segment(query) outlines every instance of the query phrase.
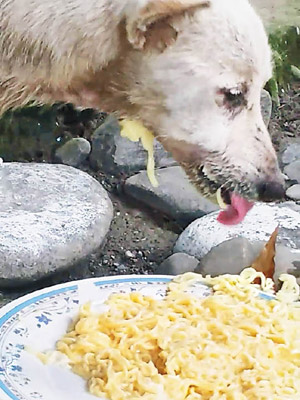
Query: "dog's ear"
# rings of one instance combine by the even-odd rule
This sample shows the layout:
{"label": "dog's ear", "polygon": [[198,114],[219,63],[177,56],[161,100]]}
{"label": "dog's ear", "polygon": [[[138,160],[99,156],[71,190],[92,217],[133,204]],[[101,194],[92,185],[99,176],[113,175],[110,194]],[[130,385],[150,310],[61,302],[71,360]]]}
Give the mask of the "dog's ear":
{"label": "dog's ear", "polygon": [[145,2],[146,4],[142,7],[135,10],[131,9],[130,15],[127,15],[126,27],[128,39],[134,48],[141,50],[151,48],[155,48],[162,51],[176,39],[177,35],[176,31],[168,22],[169,18],[191,11],[199,7],[209,6],[210,0],[150,0]]}

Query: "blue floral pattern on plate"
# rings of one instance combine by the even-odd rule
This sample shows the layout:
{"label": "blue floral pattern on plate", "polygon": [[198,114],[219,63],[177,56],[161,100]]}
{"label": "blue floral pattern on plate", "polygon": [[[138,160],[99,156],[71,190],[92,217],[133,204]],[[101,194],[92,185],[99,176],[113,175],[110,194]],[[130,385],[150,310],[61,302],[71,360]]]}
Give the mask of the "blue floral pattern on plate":
{"label": "blue floral pattern on plate", "polygon": [[[163,298],[166,293],[167,284],[172,277],[154,276],[120,276],[122,277],[101,278],[89,279],[60,285],[33,293],[17,300],[9,304],[0,310],[0,400],[7,400],[72,400],[76,398],[83,400],[95,398],[86,392],[83,380],[58,366],[46,366],[42,364],[34,353],[40,351],[54,349],[55,341],[62,336],[71,321],[76,317],[80,305],[90,301],[101,305],[113,293],[126,293],[135,291],[158,298]],[[201,297],[205,297],[211,293],[211,289],[201,284],[191,290]]]}

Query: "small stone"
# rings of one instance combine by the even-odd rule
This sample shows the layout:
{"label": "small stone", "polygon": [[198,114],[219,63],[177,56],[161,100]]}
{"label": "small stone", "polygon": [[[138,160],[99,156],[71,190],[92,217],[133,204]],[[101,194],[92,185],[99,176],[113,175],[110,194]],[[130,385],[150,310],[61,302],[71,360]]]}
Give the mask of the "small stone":
{"label": "small stone", "polygon": [[129,250],[128,249],[125,253],[125,256],[128,258],[133,258],[136,256]]}
{"label": "small stone", "polygon": [[288,176],[290,180],[296,180],[299,184],[300,182],[300,160],[298,160],[291,163],[285,167],[283,172]]}
{"label": "small stone", "polygon": [[172,255],[165,260],[158,266],[154,272],[155,274],[164,275],[177,275],[182,274],[188,272],[193,272],[197,267],[199,262],[196,258],[183,253],[178,253]]}
{"label": "small stone", "polygon": [[300,184],[296,184],[288,188],[286,192],[286,195],[290,198],[296,201],[300,201]]}
{"label": "small stone", "polygon": [[[274,230],[279,224],[279,232],[277,242],[291,248],[296,249],[300,249],[300,207],[293,203],[286,202],[281,204],[271,204],[257,203],[247,214],[243,222],[234,226],[227,226],[220,224],[217,220],[218,213],[212,213],[194,221],[187,227],[179,237],[175,245],[174,252],[184,252],[201,260],[212,248],[230,239],[238,237],[243,237],[251,241],[267,241]],[[226,263],[225,259],[221,261]]]}
{"label": "small stone", "polygon": [[[93,169],[98,170],[100,169],[106,173],[119,175],[123,173],[130,174],[146,169],[147,163],[147,153],[140,142],[133,142],[128,139],[121,136],[119,122],[112,114],[106,118],[104,123],[96,130],[92,136],[92,151],[90,157],[90,163]],[[154,143],[154,154],[156,167],[164,167],[177,164],[170,154],[164,150],[161,144],[155,140]]]}
{"label": "small stone", "polygon": [[284,135],[290,137],[295,137],[295,132],[285,131],[284,130]]}
{"label": "small stone", "polygon": [[87,158],[90,153],[91,149],[91,145],[86,139],[82,138],[73,138],[67,142],[62,146],[56,150],[55,157],[57,161],[70,166],[77,167],[83,163]]}
{"label": "small stone", "polygon": [[261,105],[261,109],[263,120],[266,126],[270,125],[269,124],[272,111],[272,100],[270,95],[269,92],[263,89],[261,93],[261,100],[260,98]]}
{"label": "small stone", "polygon": [[60,164],[4,163],[0,168],[0,287],[14,287],[24,285],[64,270],[96,251],[102,244],[109,229],[113,214],[112,204],[106,192],[98,182],[87,174],[74,168]]}
{"label": "small stone", "polygon": [[294,144],[289,144],[285,151],[283,153],[281,157],[282,163],[285,165],[289,164],[295,161],[300,160],[300,143],[292,143]]}
{"label": "small stone", "polygon": [[120,265],[116,266],[116,269],[121,272],[125,271],[127,269],[126,265],[122,264],[118,264]]}
{"label": "small stone", "polygon": [[177,166],[156,170],[155,174],[159,183],[158,187],[153,187],[150,182],[146,170],[127,179],[124,189],[127,194],[155,209],[156,209],[181,223],[185,225],[199,217],[216,210],[218,206],[201,196],[195,188],[189,181],[185,173],[181,167]]}

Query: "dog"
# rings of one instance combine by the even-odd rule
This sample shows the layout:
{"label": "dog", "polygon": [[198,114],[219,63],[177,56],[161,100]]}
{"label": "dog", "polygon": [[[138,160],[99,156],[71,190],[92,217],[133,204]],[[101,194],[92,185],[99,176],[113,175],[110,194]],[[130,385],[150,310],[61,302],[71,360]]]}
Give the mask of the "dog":
{"label": "dog", "polygon": [[1,31],[0,40],[0,75],[1,83],[0,112],[22,105],[34,100],[44,104],[62,101],[71,102],[77,106],[97,108],[110,113],[118,112],[118,116],[140,120],[184,168],[190,180],[204,196],[213,196],[218,192],[229,207],[220,215],[220,221],[228,224],[240,222],[255,201],[277,201],[284,197],[283,179],[269,134],[262,118],[260,107],[261,90],[272,75],[271,52],[262,22],[247,0],[0,0]]}

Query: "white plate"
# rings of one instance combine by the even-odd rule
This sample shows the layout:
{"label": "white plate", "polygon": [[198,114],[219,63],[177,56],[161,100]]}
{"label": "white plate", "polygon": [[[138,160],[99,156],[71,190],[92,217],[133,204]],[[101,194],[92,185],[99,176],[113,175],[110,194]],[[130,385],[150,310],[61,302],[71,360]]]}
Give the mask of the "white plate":
{"label": "white plate", "polygon": [[[87,392],[85,381],[65,368],[55,365],[43,365],[32,352],[54,350],[56,341],[64,335],[71,320],[78,314],[79,306],[89,301],[100,306],[112,293],[138,291],[145,295],[150,295],[156,298],[161,298],[165,296],[167,284],[172,278],[171,276],[139,276],[131,275],[90,279],[63,284],[35,292],[19,299],[9,304],[0,310],[0,400],[88,400],[97,399]],[[210,288],[202,284],[198,284],[190,290],[200,297],[208,296],[211,292]]]}

